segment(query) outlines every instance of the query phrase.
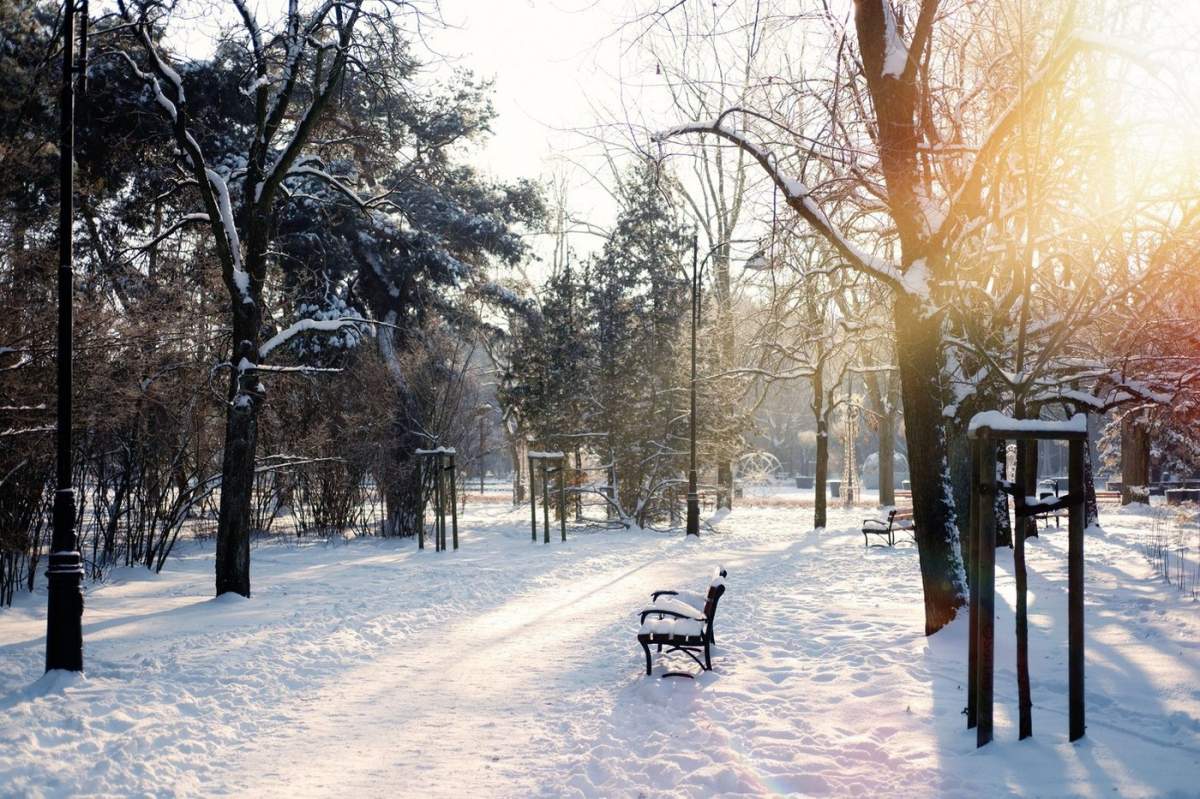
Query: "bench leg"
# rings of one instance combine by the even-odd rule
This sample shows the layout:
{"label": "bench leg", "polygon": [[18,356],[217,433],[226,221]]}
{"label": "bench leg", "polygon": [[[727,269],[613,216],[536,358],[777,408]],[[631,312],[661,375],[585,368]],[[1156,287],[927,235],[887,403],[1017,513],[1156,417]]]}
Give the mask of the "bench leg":
{"label": "bench leg", "polygon": [[645,643],[640,643],[644,651],[646,660],[646,673],[648,676],[652,674],[652,658],[649,645]]}
{"label": "bench leg", "polygon": [[711,664],[709,643],[706,641],[704,646],[705,666],[705,670],[712,670]]}

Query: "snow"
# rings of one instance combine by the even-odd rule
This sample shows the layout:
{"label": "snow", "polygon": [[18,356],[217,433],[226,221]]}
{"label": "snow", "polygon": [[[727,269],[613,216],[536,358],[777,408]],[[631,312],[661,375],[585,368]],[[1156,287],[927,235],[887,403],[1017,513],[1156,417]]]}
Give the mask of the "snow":
{"label": "snow", "polygon": [[232,260],[232,279],[243,303],[255,304],[250,292],[249,276],[243,266],[240,240],[236,227],[228,187],[224,179],[215,170],[206,167],[204,171],[216,198],[221,226],[228,244]]}
{"label": "snow", "polygon": [[883,0],[881,4],[883,10],[885,26],[884,37],[884,58],[881,75],[887,77],[901,78],[907,63],[908,51],[901,38],[898,31],[895,16],[890,0]]}
{"label": "snow", "polygon": [[1023,432],[1057,434],[1072,436],[1087,433],[1087,415],[1081,413],[1075,414],[1069,420],[1063,421],[1032,419],[1015,419],[999,411],[992,410],[976,413],[969,422],[968,432],[971,436],[983,427],[998,433],[1019,433]]}
{"label": "snow", "polygon": [[[418,552],[412,541],[364,539],[335,544],[263,538],[253,548],[254,596],[212,598],[213,542],[181,544],[161,575],[124,568],[102,585],[88,585],[85,617],[86,677],[43,674],[45,586],[0,615],[0,793],[6,796],[112,795],[633,797],[752,796],[1194,796],[1200,763],[1200,624],[1195,602],[1156,577],[1140,546],[1151,512],[1105,512],[1086,540],[1088,736],[1076,745],[1066,741],[1066,531],[1049,530],[1027,543],[1034,738],[1017,742],[1012,562],[1008,549],[997,554],[996,742],[979,751],[964,724],[966,617],[931,638],[924,637],[917,552],[908,545],[864,551],[858,527],[871,508],[831,509],[827,531],[811,531],[807,510],[738,507],[697,540],[639,530],[579,531],[552,547],[528,542],[528,508],[470,502],[460,518],[461,550],[451,553]],[[693,680],[648,678],[635,636],[651,591],[665,587],[703,592],[717,563],[729,571],[717,618],[713,671]],[[686,657],[654,653],[655,668],[697,669]]]}
{"label": "snow", "polygon": [[927,302],[930,298],[930,290],[929,285],[930,273],[925,259],[915,259],[904,272],[901,278],[901,282],[906,292]]}
{"label": "snow", "polygon": [[357,316],[331,319],[315,319],[307,318],[299,320],[276,334],[259,347],[259,357],[265,357],[279,346],[302,332],[315,331],[331,332],[339,330],[344,327],[361,323],[369,323],[369,320]]}

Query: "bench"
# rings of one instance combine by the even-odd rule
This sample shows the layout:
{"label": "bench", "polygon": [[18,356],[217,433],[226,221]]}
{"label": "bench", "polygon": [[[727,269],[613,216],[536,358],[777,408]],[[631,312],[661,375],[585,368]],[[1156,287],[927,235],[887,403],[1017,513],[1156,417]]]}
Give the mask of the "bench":
{"label": "bench", "polygon": [[[702,594],[687,591],[665,590],[656,591],[651,594],[652,606],[641,611],[637,639],[645,654],[647,675],[652,674],[652,660],[650,646],[656,645],[661,653],[666,645],[666,652],[680,651],[686,654],[705,670],[711,670],[711,647],[715,642],[713,624],[718,603],[725,590],[725,570],[717,568],[706,593]],[[666,672],[664,676],[693,676],[682,672]]]}
{"label": "bench", "polygon": [[[870,536],[877,536],[886,540],[886,545],[890,547],[894,546],[897,533],[909,533],[915,537],[915,530],[913,524],[913,516],[911,511],[903,511],[893,508],[888,511],[886,519],[865,519],[862,529],[865,547],[870,548]],[[879,543],[874,546],[882,546],[885,544]]]}

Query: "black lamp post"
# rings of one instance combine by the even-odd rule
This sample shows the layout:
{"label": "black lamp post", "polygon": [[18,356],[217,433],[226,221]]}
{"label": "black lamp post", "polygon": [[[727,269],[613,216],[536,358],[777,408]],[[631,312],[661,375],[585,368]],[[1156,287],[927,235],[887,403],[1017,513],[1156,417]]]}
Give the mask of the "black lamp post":
{"label": "black lamp post", "polygon": [[[696,385],[697,381],[696,369],[697,365],[697,330],[700,314],[700,273],[703,265],[711,256],[722,248],[740,242],[753,241],[746,239],[730,239],[718,242],[711,247],[702,262],[698,257],[698,234],[693,232],[693,253],[691,323],[691,367],[690,390],[690,463],[688,485],[686,534],[699,536],[699,505],[697,471],[696,403],[697,399]],[[761,249],[746,262],[745,267],[752,270],[761,269],[760,262],[765,263]]]}
{"label": "black lamp post", "polygon": [[690,464],[688,480],[686,535],[699,537],[699,504],[697,478],[696,405],[697,328],[698,324],[699,265],[698,256],[698,237],[694,232],[693,239],[693,258],[691,310],[691,365],[690,388]]}
{"label": "black lamp post", "polygon": [[[53,533],[47,571],[48,587],[46,670],[83,671],[81,622],[83,609],[82,581],[83,569],[74,525],[76,509],[72,477],[72,447],[71,430],[72,408],[73,172],[75,105],[75,75],[85,71],[87,36],[87,1],[66,0],[63,17],[62,82],[60,100],[60,187],[57,351],[56,470],[56,489],[53,506]],[[75,16],[81,14],[80,66],[75,63]]]}

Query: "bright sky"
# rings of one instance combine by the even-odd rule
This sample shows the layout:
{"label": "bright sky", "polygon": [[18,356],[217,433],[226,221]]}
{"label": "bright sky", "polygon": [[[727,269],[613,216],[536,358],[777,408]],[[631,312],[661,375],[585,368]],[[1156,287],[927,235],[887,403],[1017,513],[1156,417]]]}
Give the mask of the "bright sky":
{"label": "bright sky", "polygon": [[[594,128],[598,121],[597,107],[630,108],[631,113],[654,128],[682,121],[672,116],[665,95],[658,101],[653,61],[635,49],[626,49],[633,30],[621,27],[640,9],[655,5],[649,0],[440,0],[441,13],[449,27],[439,30],[426,29],[434,55],[495,80],[494,101],[498,113],[493,136],[482,147],[476,159],[482,170],[501,178],[547,178],[556,173],[566,177],[571,211],[602,227],[611,221],[615,207],[602,185],[610,180],[596,156],[596,148],[575,131]],[[1183,3],[1163,3],[1161,13],[1133,3],[1124,11],[1148,29],[1136,47],[1155,62],[1181,67],[1182,49],[1195,59],[1200,17],[1200,0],[1187,0]],[[1193,104],[1164,102],[1163,84],[1185,85],[1194,90],[1200,85],[1193,75],[1171,74],[1145,80],[1144,107],[1133,111],[1143,122],[1162,114],[1195,116]],[[182,26],[190,35],[213,26],[232,12],[227,0],[184,4],[193,17]],[[282,5],[282,0],[251,0],[251,5],[265,20],[278,15],[272,7]],[[581,252],[595,247],[597,239],[577,236],[572,244]],[[1152,151],[1167,144],[1158,131],[1148,133]],[[849,11],[849,0],[831,0],[838,17]],[[444,72],[444,64],[432,63],[430,73]],[[1114,20],[1101,20],[1094,26],[1102,31]],[[1124,101],[1139,103],[1137,96]]]}
{"label": "bright sky", "polygon": [[[620,64],[631,56],[622,54],[620,25],[632,13],[630,0],[441,0],[442,13],[451,27],[437,34],[434,46],[449,56],[457,56],[477,74],[495,79],[494,102],[499,115],[494,124],[495,135],[485,144],[479,165],[490,173],[503,178],[567,176],[570,207],[575,213],[607,225],[616,208],[600,184],[588,174],[593,162],[580,169],[579,161],[587,161],[585,141],[572,130],[591,127],[597,122],[593,102],[609,103],[618,95]],[[574,245],[583,248],[595,243],[578,239]]]}

